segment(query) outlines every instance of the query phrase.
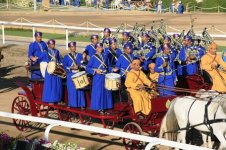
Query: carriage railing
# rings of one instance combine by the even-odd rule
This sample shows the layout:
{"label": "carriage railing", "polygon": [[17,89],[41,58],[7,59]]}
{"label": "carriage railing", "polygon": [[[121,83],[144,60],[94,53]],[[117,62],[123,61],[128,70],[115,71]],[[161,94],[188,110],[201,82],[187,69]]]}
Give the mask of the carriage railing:
{"label": "carriage railing", "polygon": [[173,141],[170,141],[163,139],[141,135],[133,134],[115,130],[101,128],[82,124],[69,122],[56,120],[52,119],[43,118],[31,116],[16,114],[5,112],[0,111],[0,116],[3,117],[15,119],[19,119],[28,121],[46,124],[50,125],[45,130],[44,138],[47,142],[49,139],[49,133],[52,128],[56,126],[60,126],[65,127],[78,129],[101,134],[114,136],[118,137],[125,138],[133,140],[141,141],[149,143],[146,147],[145,150],[151,150],[149,149],[154,147],[152,146],[160,145],[172,147],[174,147],[187,150],[209,150],[206,148],[200,147],[187,144],[178,143]]}

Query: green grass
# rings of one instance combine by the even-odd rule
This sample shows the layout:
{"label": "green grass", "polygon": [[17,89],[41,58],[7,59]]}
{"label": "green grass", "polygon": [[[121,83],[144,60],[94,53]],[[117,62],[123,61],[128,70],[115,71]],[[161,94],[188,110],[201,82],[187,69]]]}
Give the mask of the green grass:
{"label": "green grass", "polygon": [[217,51],[219,52],[223,52],[221,51],[226,50],[226,46],[218,46],[218,47]]}
{"label": "green grass", "polygon": [[[22,37],[32,37],[33,35],[33,34],[32,30],[22,29],[16,29],[8,28],[10,29],[5,29],[5,35],[17,36]],[[52,39],[61,40],[65,40],[65,34],[61,34],[47,33],[43,33],[43,38],[46,39]],[[89,36],[82,35],[78,35],[74,36],[75,35],[69,35],[69,41],[75,41],[88,42],[90,41]],[[1,29],[0,34],[2,34],[2,30]]]}

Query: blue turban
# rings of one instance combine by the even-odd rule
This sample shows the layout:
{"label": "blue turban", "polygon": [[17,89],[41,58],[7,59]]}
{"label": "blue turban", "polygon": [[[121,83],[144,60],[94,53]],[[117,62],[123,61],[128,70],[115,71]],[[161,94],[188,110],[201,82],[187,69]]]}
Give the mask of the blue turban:
{"label": "blue turban", "polygon": [[49,45],[50,44],[54,44],[55,46],[55,40],[54,39],[50,39],[47,43]]}
{"label": "blue turban", "polygon": [[150,35],[149,37],[148,33],[143,32],[141,36],[144,37],[148,37],[149,39]]}
{"label": "blue turban", "polygon": [[125,45],[124,43],[123,49],[128,49],[126,48],[132,49],[132,44],[130,43],[126,43]]}
{"label": "blue turban", "polygon": [[73,47],[74,46],[75,47],[76,46],[76,42],[69,42],[68,45],[68,47]]}
{"label": "blue turban", "polygon": [[103,49],[103,43],[98,43],[95,45],[95,49],[99,47],[102,47]]}
{"label": "blue turban", "polygon": [[104,32],[108,32],[110,35],[111,32],[112,31],[108,28],[104,28]]}
{"label": "blue turban", "polygon": [[91,35],[90,39],[93,40],[91,39],[97,38],[98,39],[99,38],[98,35]]}
{"label": "blue turban", "polygon": [[184,35],[184,40],[188,40],[191,41],[192,39],[192,37],[188,35],[186,35],[185,37]]}
{"label": "blue turban", "polygon": [[114,43],[117,43],[117,39],[113,38],[109,40],[109,43],[110,45]]}
{"label": "blue turban", "polygon": [[171,40],[170,36],[166,36],[165,35],[164,40],[167,40],[171,42]]}
{"label": "blue turban", "polygon": [[35,32],[34,36],[37,37],[38,36],[42,36],[42,32]]}
{"label": "blue turban", "polygon": [[128,37],[129,36],[129,32],[123,32],[122,34],[123,36],[127,36]]}

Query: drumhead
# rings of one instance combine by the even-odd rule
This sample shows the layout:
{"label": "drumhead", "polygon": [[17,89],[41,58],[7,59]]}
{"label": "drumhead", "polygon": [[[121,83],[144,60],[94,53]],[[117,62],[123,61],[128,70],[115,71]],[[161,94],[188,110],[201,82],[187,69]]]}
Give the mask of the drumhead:
{"label": "drumhead", "polygon": [[115,73],[108,73],[107,75],[106,73],[106,78],[111,79],[117,79],[121,77],[119,74]]}
{"label": "drumhead", "polygon": [[40,65],[40,70],[43,77],[44,78],[45,77],[45,73],[48,63],[46,62],[41,62]]}
{"label": "drumhead", "polygon": [[47,71],[50,75],[51,74],[55,71],[56,65],[56,63],[54,62],[49,62],[47,67]]}
{"label": "drumhead", "polygon": [[87,73],[84,71],[80,71],[82,72],[79,72],[75,74],[72,76],[70,77],[72,78],[76,78],[85,74]]}
{"label": "drumhead", "polygon": [[205,83],[206,83],[211,86],[213,85],[212,77],[210,75],[207,71],[203,70],[202,71],[202,75],[204,79]]}

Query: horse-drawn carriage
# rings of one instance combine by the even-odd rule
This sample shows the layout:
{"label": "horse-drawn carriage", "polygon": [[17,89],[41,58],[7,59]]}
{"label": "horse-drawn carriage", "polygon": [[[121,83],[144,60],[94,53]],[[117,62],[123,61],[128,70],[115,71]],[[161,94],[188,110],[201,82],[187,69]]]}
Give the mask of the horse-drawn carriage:
{"label": "horse-drawn carriage", "polygon": [[[147,134],[151,136],[158,136],[160,129],[161,122],[166,112],[171,100],[173,100],[176,96],[176,95],[161,97],[160,96],[153,99],[151,99],[152,107],[150,114],[143,119],[139,119],[137,115],[135,114],[132,101],[129,95],[127,99],[122,99],[122,95],[123,90],[119,88],[119,90],[113,92],[118,93],[118,98],[119,99],[115,100],[113,109],[108,111],[108,115],[101,115],[96,111],[88,109],[90,105],[90,101],[91,85],[84,89],[85,93],[87,108],[83,110],[79,108],[69,108],[67,104],[67,92],[66,85],[64,85],[64,94],[62,102],[57,104],[51,104],[42,102],[42,98],[43,86],[44,82],[42,78],[41,80],[31,80],[32,88],[30,88],[23,84],[17,81],[17,85],[21,87],[23,90],[18,92],[18,96],[14,100],[12,106],[12,113],[31,116],[46,117],[54,119],[59,119],[64,121],[79,122],[83,124],[91,124],[93,119],[98,120],[102,124],[104,128],[108,128],[113,129],[117,123],[124,123],[123,131],[132,133],[137,134]],[[191,89],[195,91],[201,89],[209,89],[211,85],[206,84],[202,75],[194,75],[192,76],[188,76],[183,79],[183,86],[186,81],[186,86]],[[128,149],[142,149],[144,143],[127,139],[123,139],[123,142],[127,150]],[[25,131],[33,125],[30,122],[22,120],[16,119],[12,119],[17,129],[21,131]],[[178,90],[183,88],[177,88]]]}

